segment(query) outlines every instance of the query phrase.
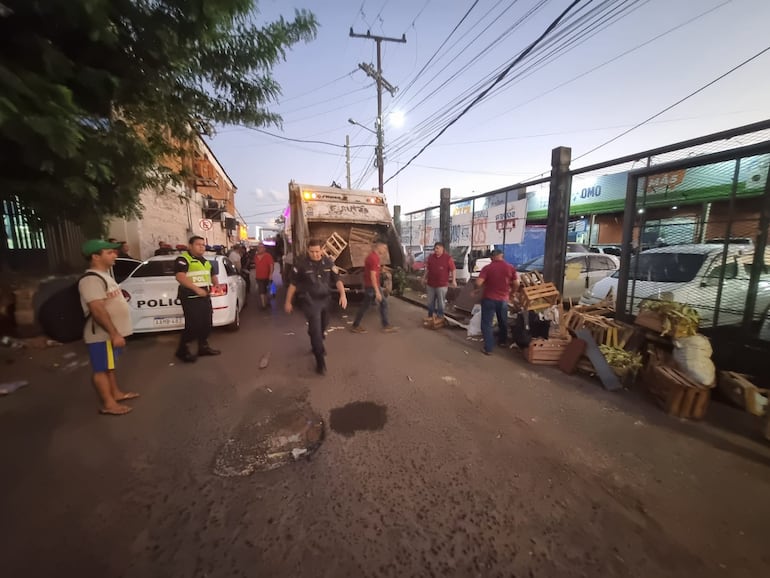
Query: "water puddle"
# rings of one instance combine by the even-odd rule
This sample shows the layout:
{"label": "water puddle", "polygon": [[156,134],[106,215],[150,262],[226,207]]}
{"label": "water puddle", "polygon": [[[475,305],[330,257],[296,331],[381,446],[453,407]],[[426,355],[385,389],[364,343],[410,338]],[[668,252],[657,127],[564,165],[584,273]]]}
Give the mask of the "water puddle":
{"label": "water puddle", "polygon": [[332,409],[330,413],[330,420],[329,425],[332,431],[346,437],[352,437],[357,431],[377,431],[382,430],[387,420],[387,407],[383,405],[379,405],[372,402],[353,402],[342,407]]}

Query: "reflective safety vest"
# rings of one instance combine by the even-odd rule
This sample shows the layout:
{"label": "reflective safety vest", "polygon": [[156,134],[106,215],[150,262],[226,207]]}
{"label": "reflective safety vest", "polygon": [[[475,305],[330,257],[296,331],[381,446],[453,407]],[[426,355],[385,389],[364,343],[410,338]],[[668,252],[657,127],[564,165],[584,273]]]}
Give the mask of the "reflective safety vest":
{"label": "reflective safety vest", "polygon": [[187,252],[182,252],[181,255],[188,263],[188,270],[186,274],[188,278],[195,285],[199,287],[210,287],[212,284],[212,277],[211,273],[212,267],[211,263],[207,260],[205,260],[205,264],[199,260],[194,258]]}

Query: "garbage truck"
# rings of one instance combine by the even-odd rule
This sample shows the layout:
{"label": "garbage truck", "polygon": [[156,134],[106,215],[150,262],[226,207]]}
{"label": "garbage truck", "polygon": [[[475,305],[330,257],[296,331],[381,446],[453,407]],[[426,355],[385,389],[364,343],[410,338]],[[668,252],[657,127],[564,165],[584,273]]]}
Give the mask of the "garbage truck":
{"label": "garbage truck", "polygon": [[392,270],[405,267],[405,255],[384,195],[378,192],[301,184],[291,181],[289,185],[289,204],[284,214],[284,226],[280,241],[283,246],[283,281],[288,281],[290,271],[297,258],[306,254],[307,242],[312,239],[319,239],[324,253],[334,260],[347,292],[358,293],[363,291],[363,276],[364,262],[371,249],[372,241],[379,240],[387,244],[388,252],[381,260],[387,278]]}

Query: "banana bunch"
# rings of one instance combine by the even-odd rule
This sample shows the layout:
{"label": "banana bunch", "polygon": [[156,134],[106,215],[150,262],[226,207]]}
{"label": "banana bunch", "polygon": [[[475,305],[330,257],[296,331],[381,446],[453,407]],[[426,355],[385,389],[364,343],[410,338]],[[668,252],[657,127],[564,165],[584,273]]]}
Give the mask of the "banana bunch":
{"label": "banana bunch", "polygon": [[640,306],[640,310],[645,310],[654,312],[661,317],[663,327],[661,332],[661,336],[670,335],[675,328],[685,336],[695,335],[699,329],[700,317],[697,311],[688,305],[672,301],[644,300]]}
{"label": "banana bunch", "polygon": [[599,348],[601,352],[610,366],[616,373],[621,374],[627,372],[635,372],[642,368],[642,356],[638,353],[625,350],[621,348],[605,345],[600,345]]}

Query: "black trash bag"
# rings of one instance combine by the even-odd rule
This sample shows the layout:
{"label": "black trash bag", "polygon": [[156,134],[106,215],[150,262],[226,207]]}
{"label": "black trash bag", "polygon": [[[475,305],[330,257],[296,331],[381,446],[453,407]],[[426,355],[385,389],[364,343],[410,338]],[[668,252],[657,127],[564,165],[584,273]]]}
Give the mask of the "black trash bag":
{"label": "black trash bag", "polygon": [[533,338],[548,338],[550,327],[550,321],[540,319],[537,313],[533,312],[529,312],[529,317],[528,322],[524,315],[518,315],[512,329],[512,337],[515,344],[522,349],[528,347]]}

